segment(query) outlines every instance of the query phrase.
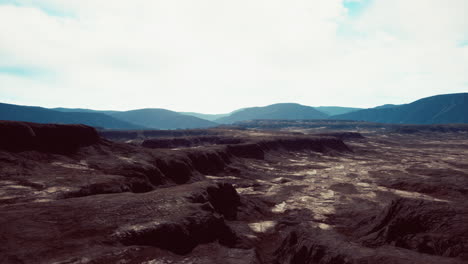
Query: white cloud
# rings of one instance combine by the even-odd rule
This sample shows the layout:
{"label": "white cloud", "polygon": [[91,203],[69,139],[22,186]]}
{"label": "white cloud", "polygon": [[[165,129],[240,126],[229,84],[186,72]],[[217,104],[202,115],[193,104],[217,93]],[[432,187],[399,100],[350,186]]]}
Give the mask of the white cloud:
{"label": "white cloud", "polygon": [[462,10],[468,10],[467,1],[413,0],[376,0],[371,2],[358,17],[348,17],[342,0],[237,0],[124,1],[84,0],[45,0],[37,7],[37,1],[23,1],[21,5],[0,5],[0,68],[15,66],[40,69],[41,75],[25,76],[0,73],[0,100],[14,103],[49,106],[86,107],[101,109],[126,109],[148,107],[159,107],[177,110],[208,112],[225,112],[241,107],[293,101],[310,105],[370,106],[386,103],[402,103],[433,94],[466,91],[468,83],[468,49],[459,45],[468,38],[468,24]]}

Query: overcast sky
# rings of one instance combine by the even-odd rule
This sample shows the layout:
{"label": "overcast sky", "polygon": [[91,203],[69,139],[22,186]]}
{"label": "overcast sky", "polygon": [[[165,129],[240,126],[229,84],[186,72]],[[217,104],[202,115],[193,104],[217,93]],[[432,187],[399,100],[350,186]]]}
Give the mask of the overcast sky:
{"label": "overcast sky", "polygon": [[259,106],[282,102],[293,102],[314,106],[333,105],[359,107],[371,107],[387,103],[407,103],[426,96],[468,91],[468,0],[163,0],[0,0],[0,102],[49,107],[73,107],[123,110],[149,107],[209,113],[221,113],[248,106]]}

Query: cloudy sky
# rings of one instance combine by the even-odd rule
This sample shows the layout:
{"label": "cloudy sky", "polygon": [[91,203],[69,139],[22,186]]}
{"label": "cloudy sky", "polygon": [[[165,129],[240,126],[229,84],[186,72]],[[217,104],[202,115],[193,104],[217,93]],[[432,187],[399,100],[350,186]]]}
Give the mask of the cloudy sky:
{"label": "cloudy sky", "polygon": [[51,107],[57,106],[123,110],[148,107],[209,113],[221,113],[248,106],[256,106],[282,102],[295,102],[311,106],[330,105],[369,107],[387,103],[406,103],[430,95],[468,91],[468,0],[157,0],[0,0],[0,102]]}

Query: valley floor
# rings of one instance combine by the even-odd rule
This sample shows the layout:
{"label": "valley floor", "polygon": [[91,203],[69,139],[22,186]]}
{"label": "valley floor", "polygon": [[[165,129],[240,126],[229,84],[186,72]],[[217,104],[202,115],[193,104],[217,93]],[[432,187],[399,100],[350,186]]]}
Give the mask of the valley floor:
{"label": "valley floor", "polygon": [[19,151],[0,150],[0,236],[3,242],[0,246],[0,263],[7,263],[292,263],[468,263],[468,133],[417,133],[409,134],[361,132],[363,138],[357,133],[334,133],[328,137],[309,135],[312,131],[298,129],[286,132],[235,130],[217,131],[218,135],[189,137],[182,147],[171,145],[181,141],[145,143],[154,148],[143,148],[141,140],[125,143],[116,143],[104,140],[84,146],[70,153],[45,152],[32,149]]}

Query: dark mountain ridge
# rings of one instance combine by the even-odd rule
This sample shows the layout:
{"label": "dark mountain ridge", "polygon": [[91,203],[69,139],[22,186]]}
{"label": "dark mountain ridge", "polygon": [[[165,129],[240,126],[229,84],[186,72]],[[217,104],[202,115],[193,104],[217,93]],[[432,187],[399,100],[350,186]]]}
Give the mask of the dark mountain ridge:
{"label": "dark mountain ridge", "polygon": [[192,116],[186,115],[181,114],[170,110],[153,108],[143,109],[120,112],[109,113],[110,116],[145,127],[160,129],[179,129],[202,128],[213,127],[218,125],[213,122],[203,119]]}
{"label": "dark mountain ridge", "polygon": [[335,115],[343,114],[360,110],[364,109],[362,108],[347,107],[333,106],[320,106],[318,107],[313,107],[317,110],[330,116]]}
{"label": "dark mountain ridge", "polygon": [[452,94],[438,95],[420,99],[411,103],[403,105],[395,106],[388,108],[379,108],[367,109],[341,115],[332,116],[331,119],[348,120],[353,120],[386,123],[413,124],[431,124],[464,123],[468,123],[468,93],[458,93],[456,94]]}
{"label": "dark mountain ridge", "polygon": [[118,112],[120,111],[110,110],[97,110],[82,108],[67,108],[59,107],[57,108],[52,108],[52,110],[63,112],[80,112],[97,113],[101,113],[108,114]]}
{"label": "dark mountain ridge", "polygon": [[127,130],[144,129],[188,129],[214,127],[220,124],[231,124],[237,122],[253,120],[318,120],[322,119],[337,120],[351,120],[381,123],[406,124],[435,124],[468,123],[468,93],[459,93],[433,96],[421,99],[411,103],[402,105],[384,105],[373,108],[360,110],[355,108],[341,107],[313,107],[292,103],[283,103],[270,105],[262,107],[254,107],[239,109],[228,114],[210,115],[189,112],[185,114],[164,109],[152,108],[124,111],[105,111],[76,108],[61,108],[49,109],[40,107],[24,106],[9,104],[0,104],[0,120],[21,121],[43,123],[72,124],[83,124],[99,128]]}
{"label": "dark mountain ridge", "polygon": [[0,120],[15,121],[20,121],[40,123],[72,124],[83,124],[95,127],[110,129],[141,129],[145,127],[135,124],[117,119],[106,114],[95,112],[65,112],[57,111],[40,107],[24,106],[0,103]]}
{"label": "dark mountain ridge", "polygon": [[327,115],[319,111],[312,107],[298,104],[294,103],[281,103],[260,107],[256,107],[246,108],[240,111],[234,113],[229,116],[214,120],[219,123],[233,123],[239,121],[251,120],[258,119],[290,119],[294,120],[307,119],[323,119],[328,117]]}
{"label": "dark mountain ridge", "polygon": [[0,120],[13,121],[18,121],[42,123],[71,124],[83,124],[99,128],[110,129],[132,130],[139,129],[181,129],[215,127],[216,123],[192,116],[180,114],[176,112],[163,109],[143,109],[127,111],[114,111],[110,110],[106,111],[76,108],[61,108],[49,109],[41,107],[16,105],[10,104],[0,104]]}

